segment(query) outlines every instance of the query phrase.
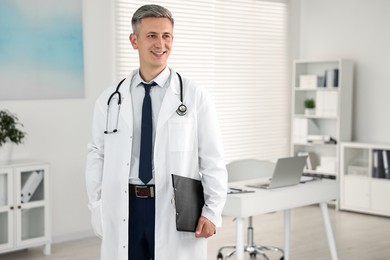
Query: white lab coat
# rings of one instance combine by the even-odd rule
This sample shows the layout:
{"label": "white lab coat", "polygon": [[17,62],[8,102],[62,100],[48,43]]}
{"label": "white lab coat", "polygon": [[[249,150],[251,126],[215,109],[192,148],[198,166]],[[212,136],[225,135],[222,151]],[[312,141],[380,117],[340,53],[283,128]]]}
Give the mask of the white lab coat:
{"label": "white lab coat", "polygon": [[[184,103],[189,110],[185,116],[177,115],[176,110],[180,104],[180,87],[178,78],[175,72],[171,69],[170,84],[162,103],[157,124],[154,151],[154,168],[156,191],[155,236],[155,260],[207,260],[207,244],[205,238],[195,238],[194,233],[176,231],[175,220],[175,212],[171,174],[176,174],[202,180],[205,197],[205,205],[201,214],[214,223],[217,227],[221,225],[221,213],[225,202],[227,191],[227,174],[223,158],[221,137],[213,104],[205,90],[183,77],[184,93]],[[94,111],[92,131],[93,136],[89,148],[86,169],[86,181],[89,200],[89,207],[92,213],[92,225],[96,234],[102,237],[101,260],[128,260],[128,222],[129,206],[128,183],[132,146],[133,116],[130,90],[130,83],[135,71],[123,82],[120,88],[122,99],[117,133],[108,135],[103,133],[106,129],[107,99],[117,86],[112,87],[103,92],[96,102]],[[113,100],[110,111],[110,130],[115,126],[117,101]]]}

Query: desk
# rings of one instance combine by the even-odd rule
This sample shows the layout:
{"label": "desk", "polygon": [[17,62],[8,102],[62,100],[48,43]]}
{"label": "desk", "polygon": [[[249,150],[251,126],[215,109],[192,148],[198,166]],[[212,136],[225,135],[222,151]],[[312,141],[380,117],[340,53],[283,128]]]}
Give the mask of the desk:
{"label": "desk", "polygon": [[237,260],[244,260],[243,218],[283,210],[284,212],[284,237],[285,235],[284,249],[285,253],[284,260],[290,260],[290,231],[291,209],[314,204],[319,204],[321,209],[331,256],[333,260],[337,260],[337,253],[329,216],[327,204],[330,200],[338,199],[339,195],[339,185],[337,181],[325,179],[314,181],[288,187],[270,190],[251,188],[244,186],[255,181],[254,180],[230,183],[230,186],[255,191],[254,193],[229,194],[223,211],[223,215],[236,218],[236,250]]}

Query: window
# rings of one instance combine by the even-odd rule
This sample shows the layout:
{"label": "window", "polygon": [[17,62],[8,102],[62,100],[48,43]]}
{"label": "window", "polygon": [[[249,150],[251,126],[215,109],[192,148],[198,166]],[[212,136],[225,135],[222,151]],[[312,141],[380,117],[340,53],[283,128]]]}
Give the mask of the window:
{"label": "window", "polygon": [[[225,149],[225,158],[227,162],[245,158],[273,159],[289,154],[289,127],[290,89],[287,85],[287,0],[242,0],[238,1],[218,0],[200,0],[183,2],[178,0],[150,1],[165,6],[171,11],[175,20],[174,43],[169,65],[184,76],[195,80],[208,89],[214,100],[219,118]],[[133,69],[138,67],[138,56],[129,43],[128,37],[131,32],[131,18],[136,9],[145,3],[139,0],[116,0],[115,12],[116,16],[116,69],[118,80],[128,75]]]}

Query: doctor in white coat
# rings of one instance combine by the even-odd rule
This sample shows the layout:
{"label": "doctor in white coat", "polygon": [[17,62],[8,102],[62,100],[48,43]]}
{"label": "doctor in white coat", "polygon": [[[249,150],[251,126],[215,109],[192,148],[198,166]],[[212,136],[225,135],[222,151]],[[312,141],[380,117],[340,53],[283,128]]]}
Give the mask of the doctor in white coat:
{"label": "doctor in white coat", "polygon": [[[173,39],[173,20],[169,11],[161,6],[153,5],[141,6],[135,13],[132,20],[133,32],[130,36],[131,45],[139,53],[140,68],[134,71],[124,80],[119,89],[121,104],[118,112],[118,95],[113,96],[108,109],[107,101],[116,88],[112,87],[103,92],[95,104],[92,129],[92,140],[89,145],[86,169],[86,181],[93,228],[96,234],[102,238],[101,258],[102,260],[207,260],[207,238],[215,234],[216,228],[221,225],[221,215],[227,195],[227,174],[223,157],[223,149],[214,106],[205,90],[190,80],[183,78],[183,103],[187,108],[186,115],[179,115],[176,111],[180,103],[180,83],[175,71],[167,66],[167,60],[171,51]],[[171,174],[175,174],[201,180],[204,190],[205,203],[195,233],[176,231],[174,197]],[[141,82],[154,82],[158,84],[150,89],[153,118],[153,142],[152,163],[153,173],[151,181],[145,184],[138,177],[140,148],[142,104],[145,92]],[[141,246],[134,246],[134,224],[133,215],[138,215],[146,219],[153,218],[153,223],[136,223],[136,228],[152,227],[152,241],[142,235]],[[151,201],[153,206],[152,211],[130,211],[134,201],[141,204]],[[145,256],[139,259],[132,253],[138,250],[144,250]],[[118,130],[111,133],[114,128]]]}

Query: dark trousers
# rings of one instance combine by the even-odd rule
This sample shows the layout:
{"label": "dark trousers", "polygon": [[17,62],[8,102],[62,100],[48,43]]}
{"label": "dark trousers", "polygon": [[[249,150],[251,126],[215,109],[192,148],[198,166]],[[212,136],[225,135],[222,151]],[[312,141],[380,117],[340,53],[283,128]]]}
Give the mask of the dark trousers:
{"label": "dark trousers", "polygon": [[155,239],[154,235],[155,227],[155,198],[139,198],[132,194],[129,197],[129,247],[128,260],[154,260],[154,245]]}

